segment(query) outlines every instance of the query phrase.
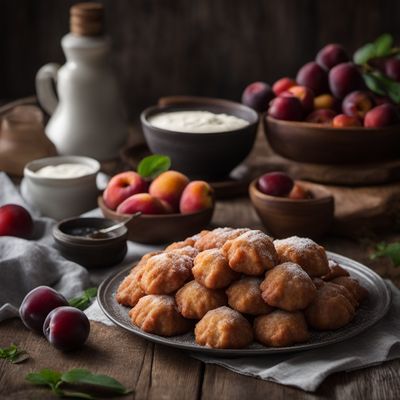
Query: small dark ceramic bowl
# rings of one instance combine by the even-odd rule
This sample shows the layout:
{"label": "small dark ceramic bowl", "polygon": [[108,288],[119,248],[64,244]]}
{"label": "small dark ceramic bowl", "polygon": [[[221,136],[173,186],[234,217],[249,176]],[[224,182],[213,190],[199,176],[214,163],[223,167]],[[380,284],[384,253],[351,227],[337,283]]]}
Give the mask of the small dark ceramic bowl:
{"label": "small dark ceramic bowl", "polygon": [[[267,195],[258,190],[257,185],[258,178],[249,185],[249,192],[252,203],[257,213],[268,232],[275,238],[283,238],[295,235],[304,237],[317,238],[328,232],[333,221],[334,211],[334,198],[322,189],[317,190],[315,189],[311,190],[314,198],[301,200],[296,200],[284,197],[279,197]],[[299,182],[307,189],[306,182]]]}
{"label": "small dark ceramic bowl", "polygon": [[[212,218],[214,207],[194,213],[188,214],[179,214],[147,215],[141,215],[133,219],[126,224],[128,231],[128,239],[135,242],[146,244],[162,244],[182,240],[197,233],[208,226]],[[108,208],[105,204],[101,196],[98,196],[98,204],[102,212],[105,217],[117,221],[123,221],[130,215],[120,214]]]}
{"label": "small dark ceramic bowl", "polygon": [[[161,99],[158,105],[145,109],[141,115],[141,122],[147,144],[152,152],[169,156],[172,161],[172,168],[182,172],[193,178],[198,178],[210,180],[216,180],[226,178],[233,169],[242,162],[251,151],[256,137],[258,121],[258,114],[253,110],[239,103],[226,100],[211,98],[178,96]],[[247,120],[250,124],[243,128],[224,132],[208,133],[195,133],[179,132],[157,128],[150,124],[149,117],[160,113],[185,110],[194,110],[209,111],[215,113],[226,113]]]}
{"label": "small dark ceramic bowl", "polygon": [[353,164],[376,163],[400,158],[400,125],[381,128],[366,128],[362,127],[342,128],[337,128],[304,122],[283,121],[266,116],[264,127],[267,139],[273,150],[284,157],[300,162],[322,164]]}
{"label": "small dark ceramic bowl", "polygon": [[103,218],[88,218],[81,217],[66,219],[58,223],[53,230],[53,235],[57,248],[64,257],[77,263],[89,268],[100,267],[106,267],[118,264],[123,260],[127,252],[127,228],[124,226],[118,229],[98,238],[93,238],[86,235],[92,231],[109,227],[115,224],[115,221]]}

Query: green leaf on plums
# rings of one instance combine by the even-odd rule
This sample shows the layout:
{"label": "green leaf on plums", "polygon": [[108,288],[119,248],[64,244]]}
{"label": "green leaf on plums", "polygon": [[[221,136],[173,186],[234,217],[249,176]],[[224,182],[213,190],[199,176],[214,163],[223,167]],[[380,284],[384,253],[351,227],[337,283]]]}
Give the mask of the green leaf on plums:
{"label": "green leaf on plums", "polygon": [[375,93],[382,96],[388,96],[392,101],[396,103],[400,103],[400,82],[394,81],[378,71],[371,72],[363,72],[363,78],[365,83],[370,90]]}
{"label": "green leaf on plums", "polygon": [[385,82],[387,93],[391,100],[396,103],[400,103],[400,83],[385,77],[383,79]]}
{"label": "green leaf on plums", "polygon": [[373,43],[368,43],[361,47],[354,53],[353,58],[354,63],[360,65],[367,64],[371,59],[385,57],[392,55],[393,45],[393,37],[389,34],[381,34]]}
{"label": "green leaf on plums", "polygon": [[78,369],[73,369],[65,373],[60,377],[62,381],[70,384],[89,385],[104,389],[110,390],[114,393],[121,394],[127,394],[133,391],[126,388],[119,382],[113,378],[106,375],[95,374],[85,369],[80,369],[76,368]]}
{"label": "green leaf on plums", "polygon": [[[91,400],[96,399],[95,395],[90,392],[95,390],[97,394],[100,388],[109,395],[123,396],[132,392],[132,390],[126,388],[119,382],[113,378],[106,375],[100,375],[92,373],[85,369],[73,369],[64,373],[48,369],[44,369],[40,371],[27,374],[25,379],[32,384],[43,386],[47,386],[51,389],[53,393],[60,397],[67,397],[85,399]],[[66,384],[68,389],[61,387]]]}
{"label": "green leaf on plums", "polygon": [[375,250],[370,256],[371,259],[374,260],[381,257],[388,257],[392,261],[395,266],[400,266],[400,242],[389,243],[382,242],[377,245]]}
{"label": "green leaf on plums", "polygon": [[29,357],[28,353],[23,350],[18,349],[18,347],[14,344],[12,344],[8,347],[4,348],[0,348],[0,358],[4,359],[14,364],[20,363],[28,359]]}
{"label": "green leaf on plums", "polygon": [[362,75],[365,83],[368,88],[369,89],[373,92],[377,94],[382,96],[386,95],[386,92],[384,88],[378,79],[371,73],[363,73]]}
{"label": "green leaf on plums", "polygon": [[365,64],[371,59],[375,57],[375,45],[372,43],[367,43],[356,51],[353,56],[353,59],[354,63],[360,65]]}
{"label": "green leaf on plums", "polygon": [[389,34],[385,33],[387,34],[383,34],[376,39],[373,43],[375,47],[375,57],[384,57],[390,54],[393,44],[393,37]]}
{"label": "green leaf on plums", "polygon": [[153,154],[155,155],[148,156],[142,159],[138,166],[137,171],[139,175],[146,179],[155,179],[159,175],[169,169],[171,165],[171,161],[169,157],[163,155]]}
{"label": "green leaf on plums", "polygon": [[92,301],[97,295],[97,289],[96,287],[92,287],[85,290],[81,296],[76,297],[69,300],[69,305],[73,307],[77,308],[83,311],[84,310],[89,307]]}

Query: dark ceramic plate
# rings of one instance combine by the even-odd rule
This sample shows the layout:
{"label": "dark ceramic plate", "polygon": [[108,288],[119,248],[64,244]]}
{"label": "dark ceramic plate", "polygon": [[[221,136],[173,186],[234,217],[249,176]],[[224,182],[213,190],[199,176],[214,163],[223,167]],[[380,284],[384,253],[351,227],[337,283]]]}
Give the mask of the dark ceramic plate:
{"label": "dark ceramic plate", "polygon": [[254,341],[248,348],[240,349],[214,349],[197,345],[194,340],[193,332],[178,336],[168,338],[144,332],[131,323],[128,314],[129,309],[118,304],[115,299],[115,294],[119,285],[131,268],[130,266],[109,277],[100,285],[98,293],[98,301],[101,308],[110,320],[121,327],[137,335],[145,338],[153,342],[185,350],[207,353],[217,356],[227,357],[259,355],[294,352],[316,348],[340,342],[355,336],[366,330],[382,318],[388,310],[391,300],[391,293],[381,277],[365,266],[351,259],[332,253],[328,252],[328,257],[342,265],[349,271],[351,275],[359,280],[362,285],[369,290],[369,298],[363,302],[352,322],[339,330],[323,332],[312,331],[310,340],[304,343],[288,347],[274,348],[264,346]]}

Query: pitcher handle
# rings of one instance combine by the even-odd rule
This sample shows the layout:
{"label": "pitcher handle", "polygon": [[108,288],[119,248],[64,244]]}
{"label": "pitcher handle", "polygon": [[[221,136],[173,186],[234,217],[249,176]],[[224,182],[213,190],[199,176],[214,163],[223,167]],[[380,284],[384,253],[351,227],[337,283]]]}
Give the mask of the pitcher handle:
{"label": "pitcher handle", "polygon": [[60,65],[56,63],[49,63],[40,68],[36,75],[36,90],[38,99],[40,104],[44,109],[47,113],[51,115],[57,107],[58,101],[56,94],[54,90],[54,85],[57,81],[58,72]]}

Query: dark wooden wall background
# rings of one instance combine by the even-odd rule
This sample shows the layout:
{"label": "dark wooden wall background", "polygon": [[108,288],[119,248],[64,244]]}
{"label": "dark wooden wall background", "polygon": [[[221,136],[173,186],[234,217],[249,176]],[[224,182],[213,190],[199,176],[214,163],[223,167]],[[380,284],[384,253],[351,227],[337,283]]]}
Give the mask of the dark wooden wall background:
{"label": "dark wooden wall background", "polygon": [[[130,117],[134,120],[143,108],[155,102],[158,97],[170,94],[194,94],[239,99],[244,85],[255,80],[265,80],[271,82],[283,75],[294,75],[300,65],[312,59],[323,44],[330,42],[342,42],[351,52],[366,41],[373,39],[383,32],[392,32],[398,41],[400,37],[400,0],[169,0],[103,0],[107,15],[106,22],[108,31],[113,41],[112,60],[117,71]],[[68,9],[77,1],[65,0],[0,0],[0,98],[16,98],[34,93],[34,76],[39,67],[49,61],[63,62],[64,58],[60,46],[60,39],[68,30]]]}

